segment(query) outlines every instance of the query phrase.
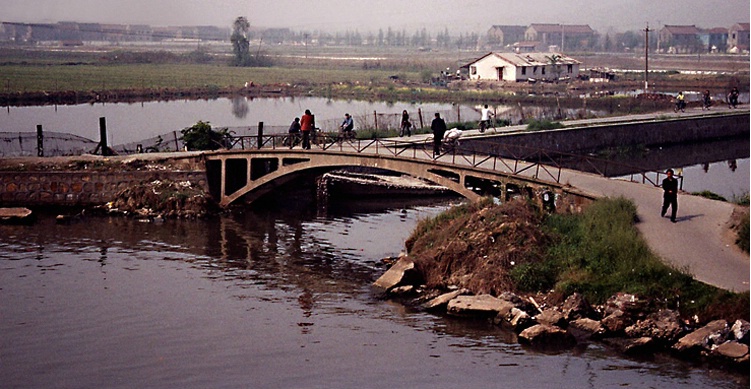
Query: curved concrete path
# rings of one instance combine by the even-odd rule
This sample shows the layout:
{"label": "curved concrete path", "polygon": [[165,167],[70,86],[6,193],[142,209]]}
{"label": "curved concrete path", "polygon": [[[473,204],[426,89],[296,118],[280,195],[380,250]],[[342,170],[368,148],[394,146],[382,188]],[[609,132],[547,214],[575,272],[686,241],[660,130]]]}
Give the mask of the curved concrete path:
{"label": "curved concrete path", "polygon": [[730,203],[712,200],[687,194],[678,194],[678,204],[677,223],[672,223],[669,218],[660,216],[662,201],[662,189],[648,185],[603,177],[585,173],[566,171],[562,173],[561,183],[570,185],[580,190],[595,196],[622,197],[629,199],[635,203],[639,220],[637,227],[652,250],[668,263],[693,275],[696,280],[731,291],[740,292],[749,290],[749,255],[740,250],[734,242],[734,237],[728,227],[735,205]]}

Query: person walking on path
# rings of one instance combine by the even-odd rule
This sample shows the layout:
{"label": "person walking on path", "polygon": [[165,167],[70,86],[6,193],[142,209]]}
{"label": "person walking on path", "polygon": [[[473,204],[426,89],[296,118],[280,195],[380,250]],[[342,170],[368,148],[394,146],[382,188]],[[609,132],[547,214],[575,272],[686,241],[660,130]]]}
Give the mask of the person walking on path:
{"label": "person walking on path", "polygon": [[308,108],[305,112],[300,121],[300,125],[302,134],[302,148],[308,150],[311,148],[310,143],[310,135],[313,130],[313,116]]}
{"label": "person walking on path", "polygon": [[671,207],[671,222],[676,223],[677,206],[677,202],[678,180],[673,176],[674,172],[671,168],[666,171],[667,177],[662,182],[662,187],[664,192],[663,197],[663,203],[661,211],[661,217],[664,217],[668,208]]}
{"label": "person walking on path", "polygon": [[490,122],[490,118],[492,114],[490,112],[488,105],[484,105],[484,107],[481,111],[480,132],[483,134],[488,127]]}
{"label": "person walking on path", "polygon": [[433,157],[440,155],[441,151],[441,142],[444,135],[447,130],[446,124],[444,120],[440,116],[440,114],[436,112],[435,117],[431,123],[431,129],[433,133],[434,139],[434,144]]}
{"label": "person walking on path", "polygon": [[405,133],[408,137],[411,136],[411,123],[409,119],[409,115],[407,111],[403,110],[401,119],[401,123],[399,136],[401,137],[405,135]]}
{"label": "person walking on path", "polygon": [[739,91],[737,87],[733,87],[729,94],[728,95],[728,102],[729,108],[737,108],[738,103]]}

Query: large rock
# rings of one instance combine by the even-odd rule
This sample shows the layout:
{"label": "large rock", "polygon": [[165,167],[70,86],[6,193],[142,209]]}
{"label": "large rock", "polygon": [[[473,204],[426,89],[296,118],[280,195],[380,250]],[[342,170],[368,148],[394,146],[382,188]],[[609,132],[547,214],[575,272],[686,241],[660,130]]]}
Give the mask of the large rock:
{"label": "large rock", "polygon": [[537,324],[522,331],[519,335],[519,339],[520,343],[525,343],[537,348],[548,350],[553,350],[573,347],[576,343],[575,337],[567,331],[558,327],[544,324]]}
{"label": "large rock", "polygon": [[468,292],[467,290],[462,288],[451,292],[440,295],[430,300],[423,304],[423,308],[428,310],[437,309],[447,306],[448,302],[455,298]]}
{"label": "large rock", "polygon": [[740,360],[749,355],[749,346],[744,344],[739,343],[735,341],[728,341],[718,346],[712,350],[712,354],[719,356],[730,359],[736,360]]}
{"label": "large rock", "polygon": [[448,302],[447,311],[450,314],[460,316],[481,316],[494,317],[499,315],[504,316],[508,314],[514,307],[512,303],[500,299],[488,294],[473,296],[458,296]]}
{"label": "large rock", "polygon": [[749,345],[749,322],[745,320],[736,320],[736,321],[731,328],[731,333],[733,334],[733,338],[740,343],[744,344]]}
{"label": "large rock", "polygon": [[624,312],[620,310],[615,310],[601,320],[601,324],[606,328],[608,332],[612,333],[617,334],[624,332],[627,327],[633,324],[632,317],[628,315]]}
{"label": "large rock", "polygon": [[528,300],[517,295],[511,292],[506,291],[497,296],[497,297],[502,300],[512,303],[515,307],[533,315],[537,312],[537,307]]}
{"label": "large rock", "polygon": [[607,331],[600,321],[588,318],[581,318],[569,322],[568,328],[571,333],[579,338],[601,338]]}
{"label": "large rock", "polygon": [[563,313],[557,311],[552,309],[544,309],[541,313],[535,316],[534,318],[538,323],[542,324],[546,324],[560,327],[565,328],[567,324]]}
{"label": "large rock", "polygon": [[718,339],[718,337],[724,337],[723,334],[727,334],[728,330],[727,322],[724,320],[715,320],[700,328],[682,337],[673,345],[673,349],[679,352],[684,353],[695,354],[708,351],[712,348],[713,343],[712,339]]}
{"label": "large rock", "polygon": [[566,321],[570,321],[581,318],[593,318],[595,313],[595,312],[591,306],[584,297],[584,296],[578,293],[574,293],[566,298],[562,307],[563,314]]}
{"label": "large rock", "polygon": [[496,324],[501,324],[513,330],[517,333],[535,324],[533,318],[526,312],[518,308],[514,307],[505,315],[498,315],[495,320]]}
{"label": "large rock", "polygon": [[661,343],[673,343],[686,332],[681,321],[679,313],[672,310],[664,309],[650,315],[643,320],[639,320],[634,324],[625,329],[625,334],[631,338],[646,337],[654,338]]}
{"label": "large rock", "polygon": [[415,263],[407,257],[402,257],[393,265],[380,277],[374,282],[373,286],[383,292],[387,292],[396,287],[414,281],[418,275],[415,267]]}

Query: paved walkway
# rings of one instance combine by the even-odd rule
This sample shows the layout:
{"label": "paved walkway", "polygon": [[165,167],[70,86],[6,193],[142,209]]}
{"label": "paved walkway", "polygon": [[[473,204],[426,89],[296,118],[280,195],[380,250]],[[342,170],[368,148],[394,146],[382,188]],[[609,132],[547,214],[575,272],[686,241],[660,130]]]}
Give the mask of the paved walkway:
{"label": "paved walkway", "polygon": [[[749,290],[749,282],[751,275],[749,265],[749,255],[741,251],[734,242],[734,235],[728,227],[735,205],[730,203],[712,200],[687,194],[679,194],[677,223],[671,223],[668,217],[660,217],[662,201],[662,189],[651,185],[607,178],[597,175],[569,170],[563,170],[561,177],[561,184],[569,184],[581,191],[597,197],[624,197],[636,203],[639,221],[636,225],[651,249],[666,262],[693,275],[695,279],[727,290],[739,292]],[[692,112],[687,110],[686,114],[669,112],[602,119],[567,121],[566,126],[655,119],[656,116],[691,116]],[[489,129],[486,134],[523,131],[526,126],[510,126],[496,129]],[[465,131],[464,136],[470,137],[480,135],[477,130]],[[410,137],[416,142],[425,141],[426,135]],[[702,114],[702,110],[698,109],[694,114]]]}
{"label": "paved walkway", "polygon": [[749,255],[741,251],[734,242],[734,238],[728,226],[735,204],[712,200],[687,194],[678,194],[678,215],[676,223],[671,223],[669,217],[660,217],[662,201],[662,189],[654,186],[614,179],[583,173],[567,171],[562,174],[562,182],[570,184],[578,189],[597,196],[624,197],[633,201],[637,207],[639,221],[636,225],[652,250],[667,262],[693,275],[695,279],[724,289],[738,292],[749,290]]}

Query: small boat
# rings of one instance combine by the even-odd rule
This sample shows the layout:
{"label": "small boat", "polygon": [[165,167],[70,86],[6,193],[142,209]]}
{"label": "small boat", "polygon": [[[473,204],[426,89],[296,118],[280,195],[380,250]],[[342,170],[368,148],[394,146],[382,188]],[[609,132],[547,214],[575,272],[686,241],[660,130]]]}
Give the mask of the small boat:
{"label": "small boat", "polygon": [[343,196],[376,197],[385,195],[392,196],[401,196],[430,195],[437,196],[451,194],[450,190],[445,187],[431,183],[421,179],[403,175],[388,175],[364,173],[356,173],[343,171],[325,173],[320,184],[324,185],[329,196]]}

